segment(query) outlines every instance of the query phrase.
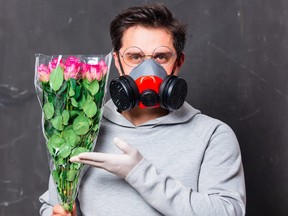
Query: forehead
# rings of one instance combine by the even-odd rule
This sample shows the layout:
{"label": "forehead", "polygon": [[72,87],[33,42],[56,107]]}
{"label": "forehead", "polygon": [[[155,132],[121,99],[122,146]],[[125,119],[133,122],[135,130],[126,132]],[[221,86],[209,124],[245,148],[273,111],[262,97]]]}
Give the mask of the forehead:
{"label": "forehead", "polygon": [[175,51],[175,49],[173,45],[173,39],[172,34],[165,29],[163,28],[148,28],[141,26],[136,26],[128,28],[125,32],[124,32],[122,40],[122,46],[121,50],[125,50],[129,47],[134,46],[141,48],[145,53],[150,53],[154,51],[156,47],[162,46],[166,46]]}

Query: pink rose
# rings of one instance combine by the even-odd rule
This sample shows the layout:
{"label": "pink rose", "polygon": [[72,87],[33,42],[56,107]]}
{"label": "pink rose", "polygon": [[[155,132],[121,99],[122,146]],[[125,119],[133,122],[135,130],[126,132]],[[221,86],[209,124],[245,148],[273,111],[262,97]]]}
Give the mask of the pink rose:
{"label": "pink rose", "polygon": [[86,72],[87,74],[90,70],[90,65],[85,63],[82,64],[81,76],[84,80],[86,77]]}
{"label": "pink rose", "polygon": [[71,78],[77,79],[79,77],[78,73],[79,74],[82,64],[79,60],[78,58],[72,56],[68,58],[67,58],[65,62],[64,76],[65,80],[67,80]]}
{"label": "pink rose", "polygon": [[82,77],[87,79],[91,82],[96,79],[99,80],[103,79],[102,78],[102,75],[100,66],[98,64],[94,65],[90,64],[83,64],[83,66]]}
{"label": "pink rose", "polygon": [[50,78],[50,71],[48,67],[46,66],[48,65],[40,64],[39,68],[38,66],[38,70],[39,80],[42,82],[48,82]]}
{"label": "pink rose", "polygon": [[[58,65],[57,66],[58,60],[58,58],[54,58],[49,62],[49,66],[48,66],[50,70],[51,71],[55,69]],[[60,67],[64,68],[64,65],[62,59],[60,59],[59,63]]]}
{"label": "pink rose", "polygon": [[104,62],[103,60],[99,62],[100,69],[102,76],[103,76],[107,73],[108,67],[105,62],[105,60]]}
{"label": "pink rose", "polygon": [[82,73],[82,77],[87,79],[91,82],[96,79],[100,79],[100,69],[98,65],[84,64],[83,65],[82,69],[83,69]]}
{"label": "pink rose", "polygon": [[99,81],[101,80],[103,76],[107,73],[108,68],[105,62],[104,61],[100,61],[99,64],[83,64],[82,71],[82,77],[88,79],[90,82],[96,79]]}

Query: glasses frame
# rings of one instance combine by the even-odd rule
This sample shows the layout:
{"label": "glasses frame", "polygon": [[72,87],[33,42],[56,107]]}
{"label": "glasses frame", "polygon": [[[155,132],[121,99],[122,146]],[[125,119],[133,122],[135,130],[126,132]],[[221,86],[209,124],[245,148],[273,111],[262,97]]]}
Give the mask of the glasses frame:
{"label": "glasses frame", "polygon": [[[170,47],[164,46],[160,46],[154,49],[152,53],[152,54],[145,55],[144,51],[140,48],[136,46],[131,46],[127,48],[123,51],[123,54],[121,54],[120,49],[118,52],[119,54],[122,58],[124,63],[129,67],[135,67],[142,63],[146,58],[146,57],[150,57],[150,59],[151,59],[159,64],[164,67],[170,65],[173,61],[174,57],[177,56],[172,50]],[[135,48],[139,49],[142,53],[143,54],[141,58],[142,61],[138,64],[134,65],[130,65],[126,63],[124,58],[125,52],[129,49],[131,48]],[[154,53],[157,49],[162,48],[160,47],[168,48],[171,52],[172,56],[171,59],[172,59],[169,63],[163,64],[158,63],[153,57]]]}

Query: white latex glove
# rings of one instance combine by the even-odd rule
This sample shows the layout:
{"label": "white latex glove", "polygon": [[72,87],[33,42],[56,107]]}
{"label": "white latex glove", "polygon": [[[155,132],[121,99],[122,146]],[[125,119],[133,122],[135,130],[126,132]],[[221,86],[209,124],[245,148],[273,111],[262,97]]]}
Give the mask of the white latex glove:
{"label": "white latex glove", "polygon": [[99,168],[104,169],[111,173],[123,178],[126,178],[132,169],[141,161],[143,157],[139,151],[133,147],[123,140],[117,137],[113,139],[115,144],[124,154],[114,154],[94,152],[87,152],[81,153],[77,156],[71,157],[70,160],[72,162],[79,162]]}

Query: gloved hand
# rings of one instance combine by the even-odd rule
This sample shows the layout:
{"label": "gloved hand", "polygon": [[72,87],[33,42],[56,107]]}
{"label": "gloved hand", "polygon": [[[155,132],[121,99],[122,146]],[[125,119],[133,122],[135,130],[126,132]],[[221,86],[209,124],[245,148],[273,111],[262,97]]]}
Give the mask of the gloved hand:
{"label": "gloved hand", "polygon": [[141,161],[143,157],[139,151],[120,138],[114,138],[114,142],[117,147],[124,153],[122,154],[114,154],[94,152],[87,152],[81,153],[77,156],[71,157],[70,160],[72,162],[79,162],[99,168],[104,169],[111,173],[123,178],[126,178],[132,169]]}
{"label": "gloved hand", "polygon": [[73,206],[72,214],[64,209],[61,205],[55,205],[53,208],[52,216],[77,216],[75,203]]}

